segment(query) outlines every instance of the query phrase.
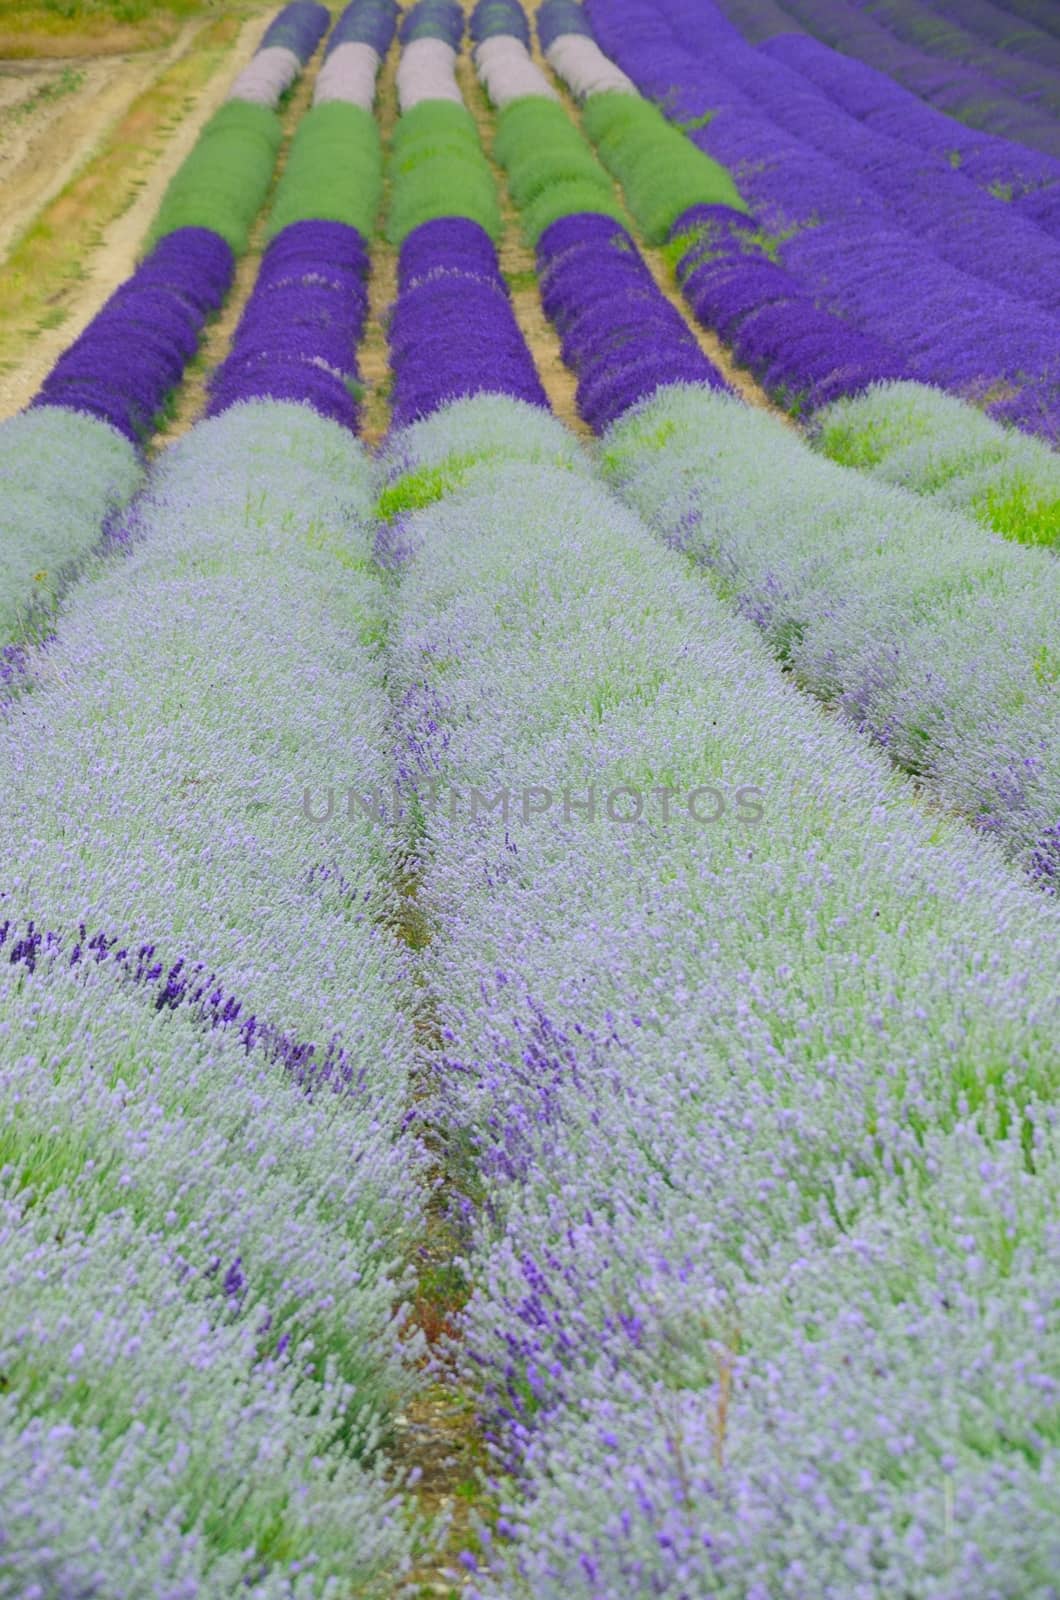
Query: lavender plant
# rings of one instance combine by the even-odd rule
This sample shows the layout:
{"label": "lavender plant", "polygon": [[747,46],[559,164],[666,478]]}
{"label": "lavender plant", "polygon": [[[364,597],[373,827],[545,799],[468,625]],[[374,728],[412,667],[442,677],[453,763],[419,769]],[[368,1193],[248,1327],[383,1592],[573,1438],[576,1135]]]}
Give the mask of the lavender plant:
{"label": "lavender plant", "polygon": [[[926,172],[923,157],[870,131],[782,64],[747,47],[734,30],[716,32],[709,60],[685,44],[724,20],[714,6],[682,9],[681,0],[667,0],[662,14],[650,0],[593,0],[589,12],[603,39],[645,93],[664,102],[672,119],[688,127],[690,140],[731,171],[784,266],[802,279],[820,305],[901,351],[910,376],[989,403],[996,416],[1049,438],[1056,429],[1058,372],[1053,308],[1056,242],[1032,222],[976,188],[940,158]],[[1039,266],[1028,274],[1012,265],[1022,256]],[[827,155],[812,147],[816,136],[826,143]]]}
{"label": "lavender plant", "polygon": [[0,1026],[8,1043],[0,1086],[0,1187],[3,1193],[4,1538],[0,1564],[22,1584],[129,1597],[156,1571],[217,1599],[243,1586],[265,1595],[332,1596],[353,1581],[365,1594],[390,1594],[420,1535],[399,1510],[381,1451],[414,1384],[421,1343],[404,1329],[410,1258],[425,1203],[422,1155],[404,1123],[418,999],[399,938],[388,821],[364,809],[337,817],[304,797],[332,775],[336,749],[365,790],[388,788],[391,766],[382,655],[387,603],[371,554],[369,463],[346,431],[300,405],[255,401],[196,428],[158,462],[124,529],[125,553],[90,575],[71,598],[59,637],[27,663],[32,686],[0,726],[5,815],[0,922]]}
{"label": "lavender plant", "polygon": [[29,644],[47,622],[66,584],[98,543],[105,524],[125,507],[142,480],[142,466],[136,451],[125,435],[108,423],[81,412],[41,405],[0,425],[0,645]]}
{"label": "lavender plant", "polygon": [[830,458],[868,471],[882,479],[940,499],[972,515],[1003,536],[1023,543],[1055,546],[1060,540],[1060,462],[1043,442],[998,425],[973,408],[918,383],[878,386],[858,398],[839,401],[818,416],[812,440]]}
{"label": "lavender plant", "polygon": [[1060,884],[1056,829],[1060,811],[1057,638],[1060,572],[1047,550],[1017,549],[952,508],[824,461],[778,421],[704,389],[688,387],[665,392],[621,420],[605,439],[604,471],[663,540],[708,568],[723,595],[754,622],[799,682],[841,709],[946,804],[989,833],[1047,889]]}
{"label": "lavender plant", "polygon": [[[432,807],[421,818],[422,897],[436,924],[426,966],[440,1023],[436,1095],[452,1161],[482,1196],[465,1266],[474,1287],[455,1354],[485,1418],[504,1502],[495,1533],[483,1528],[471,1592],[485,1596],[860,1594],[960,1595],[982,1579],[1000,1596],[1047,1596],[1055,1557],[1055,1199],[1056,908],[1021,884],[990,844],[925,808],[860,735],[821,713],[779,674],[757,638],[599,486],[543,464],[513,465],[525,412],[491,403],[491,430],[507,415],[513,444],[408,518],[400,611],[389,645],[400,741],[412,770],[460,791],[464,808]],[[387,482],[467,451],[473,413],[460,404],[391,442]],[[758,826],[731,804],[706,827],[690,819],[683,797],[705,786],[730,798],[746,784],[763,800]],[[655,801],[622,824],[609,804],[617,789]],[[528,813],[498,805],[501,786],[537,796]],[[496,805],[469,813],[472,786]]]}

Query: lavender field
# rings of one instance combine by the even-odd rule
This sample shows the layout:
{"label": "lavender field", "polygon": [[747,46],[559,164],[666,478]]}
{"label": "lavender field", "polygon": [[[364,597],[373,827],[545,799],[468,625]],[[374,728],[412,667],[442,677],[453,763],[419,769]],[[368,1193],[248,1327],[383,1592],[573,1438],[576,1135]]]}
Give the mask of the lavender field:
{"label": "lavender field", "polygon": [[366,0],[257,10],[251,40],[160,192],[130,275],[100,293],[34,393],[0,428],[0,1600],[1060,1600],[1060,18],[1049,0]]}

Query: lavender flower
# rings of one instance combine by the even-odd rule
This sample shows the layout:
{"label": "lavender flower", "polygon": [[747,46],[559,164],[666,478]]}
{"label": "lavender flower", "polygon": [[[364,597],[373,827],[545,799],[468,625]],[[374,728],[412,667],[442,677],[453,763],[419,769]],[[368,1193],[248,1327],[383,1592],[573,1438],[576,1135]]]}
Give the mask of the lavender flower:
{"label": "lavender flower", "polygon": [[505,394],[547,408],[547,400],[511,305],[491,240],[477,224],[459,217],[425,222],[409,233],[402,247],[399,265],[400,293],[390,318],[389,341],[394,374],[393,419],[400,428],[455,398],[480,393]]}

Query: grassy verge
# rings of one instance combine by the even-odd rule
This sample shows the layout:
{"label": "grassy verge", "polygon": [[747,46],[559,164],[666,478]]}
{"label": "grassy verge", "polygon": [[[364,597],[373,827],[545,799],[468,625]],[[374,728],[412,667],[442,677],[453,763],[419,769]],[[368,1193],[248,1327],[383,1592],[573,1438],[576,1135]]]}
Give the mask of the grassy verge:
{"label": "grassy verge", "polygon": [[11,59],[54,56],[89,56],[160,47],[170,42],[184,21],[204,15],[229,16],[248,5],[230,5],[221,0],[0,0],[0,57]]}
{"label": "grassy verge", "polygon": [[218,70],[239,34],[241,18],[227,15],[208,25],[190,52],[173,63],[129,108],[88,164],[44,210],[16,244],[0,270],[0,372],[13,370],[33,337],[48,328],[59,326],[66,318],[73,292],[85,275],[85,259],[107,227],[131,205],[157,156],[159,138],[169,132],[191,108],[192,99]]}

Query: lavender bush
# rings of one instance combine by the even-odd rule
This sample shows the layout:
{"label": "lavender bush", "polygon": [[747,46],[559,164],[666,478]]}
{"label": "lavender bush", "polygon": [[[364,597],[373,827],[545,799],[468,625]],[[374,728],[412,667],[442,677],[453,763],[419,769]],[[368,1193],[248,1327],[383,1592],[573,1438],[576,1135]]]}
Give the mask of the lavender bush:
{"label": "lavender bush", "polygon": [[620,421],[604,440],[607,477],[664,540],[710,569],[722,594],[757,626],[796,680],[841,710],[944,802],[998,841],[1045,888],[1060,888],[1060,708],[1056,695],[1060,568],[1047,550],[1016,547],[946,505],[837,466],[815,454],[777,419],[706,390],[689,387],[664,392]]}
{"label": "lavender bush", "polygon": [[303,66],[314,53],[330,24],[330,13],[327,5],[314,0],[291,0],[271,21],[261,41],[259,52],[275,48],[283,48],[293,52]]}
{"label": "lavender bush", "polygon": [[[871,66],[838,53],[805,34],[783,34],[760,45],[761,52],[787,64],[861,123],[915,150],[942,160],[984,189],[1006,196],[1017,213],[1033,215],[1048,203],[1060,199],[1060,161],[1010,141],[962,126]],[[1054,237],[1060,229],[1051,226]]]}
{"label": "lavender bush", "polygon": [[1043,442],[999,426],[976,410],[938,391],[918,384],[882,385],[855,400],[839,401],[817,417],[812,439],[832,459],[867,470],[882,479],[940,499],[967,512],[1005,536],[1019,542],[1054,546],[1060,542],[1060,460]]}
{"label": "lavender bush", "polygon": [[[327,1596],[353,1580],[367,1594],[389,1594],[413,1540],[378,1462],[421,1350],[402,1334],[409,1250],[422,1224],[421,1155],[402,1125],[418,1002],[393,925],[397,906],[387,822],[364,814],[313,823],[304,815],[304,790],[330,772],[338,748],[368,790],[389,783],[388,704],[379,649],[387,607],[371,558],[369,464],[347,432],[301,406],[255,401],[195,429],[159,461],[131,516],[125,553],[80,585],[45,656],[29,662],[34,687],[0,726],[6,817],[0,910],[1,1025],[9,1042],[0,1087],[4,1141],[4,1532],[24,1585],[58,1583],[68,1592],[134,1596],[147,1572],[178,1573],[187,1593]],[[101,1542],[99,1517],[114,1507],[115,1526]]]}
{"label": "lavender bush", "polygon": [[[142,467],[136,451],[125,436],[108,423],[76,411],[41,405],[0,425],[0,644],[31,641],[48,619],[67,582],[99,540],[105,524],[127,504],[142,480]],[[5,676],[0,666],[0,686]]]}
{"label": "lavender bush", "polygon": [[[851,6],[847,0],[782,0],[781,8],[789,28],[800,24],[823,42],[882,71],[952,118],[959,134],[963,123],[1056,156],[1060,154],[1055,117],[972,66],[935,58],[893,36],[860,6]],[[725,7],[735,16],[737,9],[753,24],[760,5],[747,6],[742,0],[725,0]]]}
{"label": "lavender bush", "polygon": [[264,254],[254,290],[244,309],[229,355],[211,376],[208,415],[214,416],[245,400],[268,398],[302,403],[355,431],[358,421],[356,396],[359,387],[356,352],[366,316],[368,259],[363,239],[356,229],[336,221],[293,222],[275,237]]}
{"label": "lavender bush", "polygon": [[[437,1114],[483,1198],[465,1266],[474,1287],[455,1354],[487,1422],[503,1507],[470,1591],[488,1597],[907,1594],[927,1600],[974,1590],[1046,1600],[1057,1553],[1052,1432],[1057,1184],[1054,1051],[1057,910],[1010,874],[992,846],[922,807],[877,751],[782,680],[748,623],[732,616],[608,494],[571,472],[514,463],[525,411],[491,401],[491,430],[508,418],[512,444],[406,522],[410,549],[390,651],[403,748],[422,776],[493,791],[552,781],[557,800],[546,816],[428,813],[420,838],[424,899],[437,927],[426,963],[440,1023]],[[730,812],[710,828],[649,817],[619,827],[603,813],[603,795],[619,783],[635,789],[756,786],[765,807],[758,827]],[[466,453],[474,415],[461,404],[393,441],[390,454],[410,476]]]}
{"label": "lavender bush", "polygon": [[325,64],[336,49],[358,42],[370,46],[380,59],[385,56],[392,42],[399,13],[395,0],[352,0],[341,13],[329,36],[325,52]]}
{"label": "lavender bush", "polygon": [[724,389],[724,381],[701,350],[683,320],[659,290],[627,230],[606,216],[573,215],[554,222],[541,234],[537,249],[542,305],[560,333],[563,358],[578,376],[578,411],[594,430],[601,431],[630,407],[664,386],[681,382]]}
{"label": "lavender bush", "polygon": [[[1045,263],[1057,244],[999,201],[990,201],[941,162],[924,181],[896,180],[888,173],[895,154],[851,117],[836,125],[837,107],[787,70],[734,38],[719,37],[708,62],[683,46],[674,30],[710,27],[717,9],[698,7],[694,19],[673,0],[666,0],[665,15],[648,0],[592,0],[589,12],[602,38],[645,93],[664,101],[675,120],[690,126],[691,140],[732,171],[782,264],[803,280],[818,303],[900,350],[910,376],[989,402],[997,416],[1050,438],[1055,433],[1058,411],[1055,317],[1027,297],[1030,275],[1013,273],[1009,235]],[[781,124],[793,118],[802,128],[807,104],[829,129],[830,154],[826,157]],[[999,248],[983,250],[980,237],[989,205]],[[873,168],[872,183],[852,169],[859,147],[869,145],[862,158]],[[949,180],[956,196],[946,210],[937,198]],[[1042,293],[1049,296],[1054,273],[1048,269]],[[939,213],[950,219],[940,235],[936,230]],[[960,265],[939,255],[939,250],[959,256]]]}
{"label": "lavender bush", "polygon": [[775,400],[794,414],[809,413],[839,397],[857,395],[872,384],[899,380],[907,373],[904,359],[890,344],[817,307],[804,282],[770,258],[759,224],[726,206],[697,205],[678,218],[671,231],[671,247],[677,255],[677,277],[690,308],[703,325],[717,332]]}
{"label": "lavender bush", "polygon": [[235,261],[229,244],[206,228],[190,227],[166,234],[60,357],[32,402],[33,406],[63,407],[92,415],[111,424],[135,444],[143,443],[155,430],[161,408],[169,392],[178,384],[195,349],[206,317],[219,308],[231,281]]}
{"label": "lavender bush", "polygon": [[394,426],[403,427],[455,398],[480,393],[512,396],[546,408],[548,403],[512,307],[492,243],[485,231],[471,220],[453,216],[425,222],[406,235],[399,262],[399,295],[390,317],[388,336],[394,376],[392,403]]}

